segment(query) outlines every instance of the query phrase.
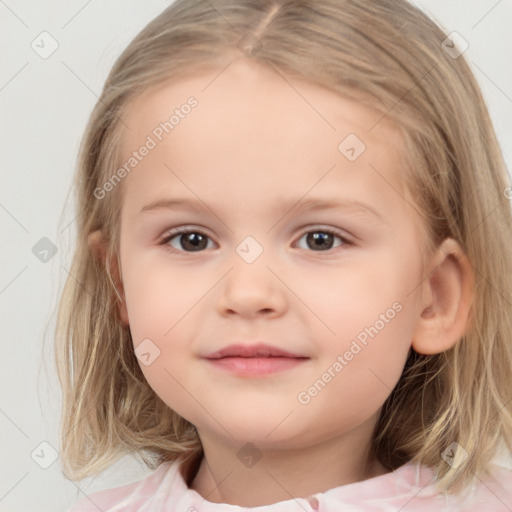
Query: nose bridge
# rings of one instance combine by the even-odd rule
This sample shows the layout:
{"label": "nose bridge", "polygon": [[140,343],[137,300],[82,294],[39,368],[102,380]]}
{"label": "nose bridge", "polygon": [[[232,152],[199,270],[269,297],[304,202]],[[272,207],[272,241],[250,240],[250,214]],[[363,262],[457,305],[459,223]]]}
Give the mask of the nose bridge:
{"label": "nose bridge", "polygon": [[261,243],[254,236],[248,235],[235,248],[229,262],[230,270],[226,276],[220,290],[218,305],[221,313],[234,312],[244,315],[251,315],[260,311],[282,313],[285,306],[285,299],[284,286],[270,269],[274,265],[279,266],[277,262],[272,263],[272,257],[273,251]]}

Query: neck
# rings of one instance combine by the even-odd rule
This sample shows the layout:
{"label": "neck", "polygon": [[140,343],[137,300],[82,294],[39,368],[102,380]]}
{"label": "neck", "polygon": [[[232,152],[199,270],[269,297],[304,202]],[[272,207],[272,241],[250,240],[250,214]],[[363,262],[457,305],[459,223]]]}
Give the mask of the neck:
{"label": "neck", "polygon": [[284,449],[262,448],[251,448],[246,445],[244,456],[239,455],[241,445],[227,448],[214,439],[202,438],[204,452],[204,456],[198,460],[198,469],[189,487],[195,490],[207,501],[249,507],[261,506],[300,497],[305,497],[343,485],[372,478],[389,472],[379,462],[369,457],[368,446],[359,438],[361,433],[349,433],[340,438],[305,447]]}

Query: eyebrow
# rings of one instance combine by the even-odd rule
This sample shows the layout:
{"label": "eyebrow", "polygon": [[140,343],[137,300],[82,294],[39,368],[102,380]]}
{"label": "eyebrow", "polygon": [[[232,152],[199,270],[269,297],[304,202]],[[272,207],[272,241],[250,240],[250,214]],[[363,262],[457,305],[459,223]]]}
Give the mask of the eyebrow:
{"label": "eyebrow", "polygon": [[[369,204],[359,201],[351,200],[316,198],[309,198],[301,202],[300,199],[283,199],[279,204],[279,208],[288,212],[294,209],[296,212],[300,212],[312,210],[331,210],[340,209],[349,210],[366,214],[370,214],[385,223],[383,215]],[[151,212],[162,210],[188,210],[198,212],[211,209],[202,201],[192,198],[163,198],[152,202],[142,207],[139,213]],[[299,203],[299,205],[295,207]]]}

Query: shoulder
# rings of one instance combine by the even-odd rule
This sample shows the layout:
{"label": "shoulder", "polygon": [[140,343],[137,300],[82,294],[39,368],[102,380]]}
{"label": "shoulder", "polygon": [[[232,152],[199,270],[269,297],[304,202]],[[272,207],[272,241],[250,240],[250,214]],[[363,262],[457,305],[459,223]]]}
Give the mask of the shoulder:
{"label": "shoulder", "polygon": [[[491,463],[486,472],[474,476],[472,484],[463,491],[457,494],[441,493],[437,494],[435,487],[430,485],[425,488],[427,496],[429,494],[433,501],[439,505],[439,509],[448,512],[488,512],[510,512],[512,509],[512,470],[503,466]],[[428,496],[424,502],[428,504]],[[418,496],[422,495],[421,491]]]}
{"label": "shoulder", "polygon": [[487,473],[478,475],[471,486],[462,493],[456,494],[440,493],[435,484],[436,476],[431,468],[415,463],[410,462],[389,473],[363,481],[345,485],[315,496],[324,508],[341,510],[349,505],[356,505],[360,511],[364,505],[364,510],[395,511],[404,509],[416,512],[430,512],[434,510],[446,512],[512,512],[512,470],[491,463]]}
{"label": "shoulder", "polygon": [[479,512],[484,509],[487,512],[510,512],[512,509],[512,469],[496,464],[490,464],[487,474],[477,476],[471,489],[460,503],[461,509],[465,512]]}
{"label": "shoulder", "polygon": [[175,461],[162,463],[155,471],[138,481],[125,485],[92,493],[84,496],[69,509],[65,512],[98,512],[98,510],[107,512],[115,508],[116,512],[134,512],[140,509],[141,506],[149,504],[150,501],[159,499],[160,495],[169,491],[172,482],[175,478],[179,468],[179,464]]}

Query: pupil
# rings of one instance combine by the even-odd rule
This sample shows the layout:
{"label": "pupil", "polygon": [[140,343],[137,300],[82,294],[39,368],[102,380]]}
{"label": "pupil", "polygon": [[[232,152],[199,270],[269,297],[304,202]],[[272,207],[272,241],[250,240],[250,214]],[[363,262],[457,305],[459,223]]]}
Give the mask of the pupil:
{"label": "pupil", "polygon": [[188,248],[194,250],[200,249],[205,247],[202,247],[201,242],[205,242],[205,238],[200,234],[196,233],[189,233],[181,236],[185,237],[184,238],[184,243],[182,243],[182,246],[186,249]]}
{"label": "pupil", "polygon": [[332,244],[332,235],[328,233],[316,232],[318,233],[309,233],[307,242],[315,242],[311,245],[318,247],[325,248],[329,249]]}
{"label": "pupil", "polygon": [[[331,234],[323,232],[317,232],[315,233],[309,233],[307,237],[307,242],[313,246],[319,248],[327,249],[331,248],[333,239]],[[186,249],[190,249],[193,251],[203,249],[205,248],[204,243],[207,239],[198,233],[188,233],[183,235],[182,236],[182,246]]]}

